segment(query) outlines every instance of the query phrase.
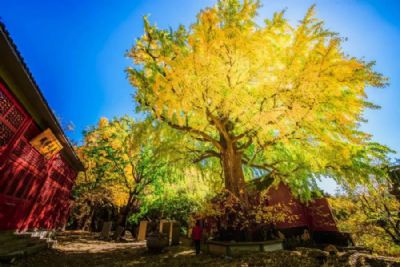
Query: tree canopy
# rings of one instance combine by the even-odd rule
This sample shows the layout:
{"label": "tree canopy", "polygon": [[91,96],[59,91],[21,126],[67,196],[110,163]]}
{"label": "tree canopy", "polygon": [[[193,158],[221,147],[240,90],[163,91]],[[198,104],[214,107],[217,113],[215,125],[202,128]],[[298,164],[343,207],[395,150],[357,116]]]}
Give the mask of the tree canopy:
{"label": "tree canopy", "polygon": [[196,153],[199,162],[210,157],[219,158],[224,172],[225,187],[240,197],[246,189],[242,167],[247,166],[253,172],[261,170],[262,174],[288,183],[295,193],[308,197],[315,186],[315,179],[321,176],[330,176],[340,183],[344,182],[352,184],[368,181],[368,174],[376,171],[374,163],[384,160],[387,148],[371,141],[371,136],[359,129],[364,109],[377,107],[367,100],[366,87],[384,87],[387,79],[372,69],[374,62],[366,62],[346,54],[341,48],[342,38],[325,28],[323,21],[315,17],[315,6],[311,7],[298,25],[292,25],[284,18],[284,11],[275,13],[271,19],[265,19],[262,25],[256,23],[257,11],[260,6],[259,1],[220,0],[216,6],[202,10],[197,16],[197,20],[189,27],[180,26],[175,30],[159,29],[144,17],[144,35],[138,39],[128,54],[134,65],[127,70],[130,82],[136,89],[135,97],[141,109],[174,128],[188,133],[191,137],[192,152]]}
{"label": "tree canopy", "polygon": [[93,128],[86,132],[85,137],[85,143],[81,148],[86,160],[85,161],[90,176],[97,177],[93,188],[105,188],[109,193],[115,205],[122,208],[120,213],[118,225],[125,227],[127,220],[132,213],[139,211],[141,198],[146,194],[150,192],[150,185],[164,182],[174,170],[173,166],[180,160],[181,153],[171,153],[177,149],[175,143],[179,136],[175,134],[171,134],[169,128],[165,128],[162,124],[150,120],[136,121],[132,117],[125,116],[120,118],[116,118],[110,121],[105,118],[100,119],[98,126]]}

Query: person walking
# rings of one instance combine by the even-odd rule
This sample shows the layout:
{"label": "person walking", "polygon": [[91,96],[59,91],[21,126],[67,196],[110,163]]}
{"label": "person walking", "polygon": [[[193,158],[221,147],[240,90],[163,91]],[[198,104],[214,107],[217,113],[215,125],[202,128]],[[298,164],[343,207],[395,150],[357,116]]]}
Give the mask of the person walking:
{"label": "person walking", "polygon": [[196,221],[196,225],[195,226],[192,230],[192,239],[194,242],[195,247],[196,255],[199,255],[200,253],[200,247],[202,235],[202,229],[200,225],[200,221]]}

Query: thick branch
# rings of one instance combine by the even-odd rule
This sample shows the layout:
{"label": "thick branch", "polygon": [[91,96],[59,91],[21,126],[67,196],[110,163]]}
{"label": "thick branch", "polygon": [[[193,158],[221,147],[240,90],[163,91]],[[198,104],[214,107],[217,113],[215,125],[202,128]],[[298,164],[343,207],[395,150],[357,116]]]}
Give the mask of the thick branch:
{"label": "thick branch", "polygon": [[247,136],[253,136],[255,133],[254,129],[250,129],[252,130],[248,130],[238,135],[233,137],[233,141],[236,142],[234,141],[238,141],[243,138]]}
{"label": "thick branch", "polygon": [[226,141],[227,140],[231,140],[232,137],[231,137],[226,129],[224,123],[226,122],[222,121],[221,121],[208,110],[208,107],[206,110],[206,115],[210,118],[211,122],[215,125],[219,133],[222,134]]}
{"label": "thick branch", "polygon": [[207,150],[207,151],[198,157],[194,160],[193,159],[193,163],[197,163],[208,158],[214,157],[219,158],[220,158],[220,154],[215,151],[211,150]]}
{"label": "thick branch", "polygon": [[242,145],[238,146],[238,150],[241,151],[242,151],[249,147],[253,142],[253,137],[254,136],[250,135],[248,136],[248,140],[244,143]]}
{"label": "thick branch", "polygon": [[253,163],[244,158],[242,158],[242,163],[248,166],[267,171],[275,171],[276,173],[277,169],[274,166],[280,162],[275,162],[271,164],[263,163],[265,164],[259,164]]}

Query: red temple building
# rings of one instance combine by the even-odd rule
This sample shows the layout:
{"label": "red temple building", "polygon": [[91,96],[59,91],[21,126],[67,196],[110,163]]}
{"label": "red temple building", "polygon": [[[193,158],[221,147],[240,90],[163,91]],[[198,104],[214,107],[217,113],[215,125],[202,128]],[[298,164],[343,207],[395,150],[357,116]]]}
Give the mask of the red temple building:
{"label": "red temple building", "polygon": [[63,227],[66,223],[72,203],[71,190],[78,172],[83,170],[83,166],[67,138],[54,114],[44,98],[23,59],[2,23],[0,21],[0,231],[10,230],[21,231],[32,229],[38,229],[49,230]]}
{"label": "red temple building", "polygon": [[293,195],[289,187],[283,183],[279,183],[277,187],[271,186],[266,190],[269,197],[269,205],[276,205],[278,204],[290,207],[291,214],[296,216],[295,220],[284,222],[276,222],[276,228],[288,235],[301,235],[306,228],[309,231],[313,239],[318,243],[333,243],[342,245],[346,245],[352,242],[350,236],[345,233],[341,233],[337,227],[331,208],[326,197],[315,198],[307,203],[303,203]]}
{"label": "red temple building", "polygon": [[[267,229],[279,231],[284,235],[286,240],[293,239],[298,240],[304,237],[306,231],[310,239],[316,244],[333,244],[341,246],[353,245],[353,242],[350,234],[345,232],[341,232],[338,228],[330,206],[327,199],[322,196],[314,198],[307,202],[303,202],[293,194],[290,188],[282,182],[273,185],[273,179],[256,179],[248,184],[250,202],[272,207],[276,207],[271,211],[273,212],[286,214],[287,218],[282,221],[276,221],[269,224],[262,223],[247,230],[252,239],[261,239],[255,241],[263,241],[262,235],[259,230]],[[242,231],[238,231],[233,226],[230,230],[226,228],[216,232],[215,231],[222,223],[226,227],[230,222],[234,221],[235,214],[220,216],[211,215],[201,216],[197,218],[203,221],[206,232],[218,240],[226,241],[233,240],[240,242],[247,238]],[[266,192],[265,198],[260,198],[260,191]],[[216,203],[221,203],[215,198]]]}
{"label": "red temple building", "polygon": [[277,228],[281,229],[305,227],[314,232],[321,231],[338,231],[335,220],[334,219],[327,199],[323,197],[314,199],[308,203],[303,203],[293,196],[289,187],[282,183],[281,183],[276,187],[271,187],[268,189],[269,205],[275,205],[279,204],[290,207],[291,213],[296,215],[297,219],[287,222],[277,222]]}

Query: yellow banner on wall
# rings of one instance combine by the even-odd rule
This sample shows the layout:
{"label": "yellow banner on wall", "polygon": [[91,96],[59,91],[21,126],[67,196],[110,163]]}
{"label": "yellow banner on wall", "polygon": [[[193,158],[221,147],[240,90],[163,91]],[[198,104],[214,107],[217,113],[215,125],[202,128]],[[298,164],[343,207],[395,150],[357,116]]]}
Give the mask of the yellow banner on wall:
{"label": "yellow banner on wall", "polygon": [[49,159],[59,152],[63,147],[56,137],[50,129],[47,129],[41,133],[30,141],[30,144],[47,159]]}

